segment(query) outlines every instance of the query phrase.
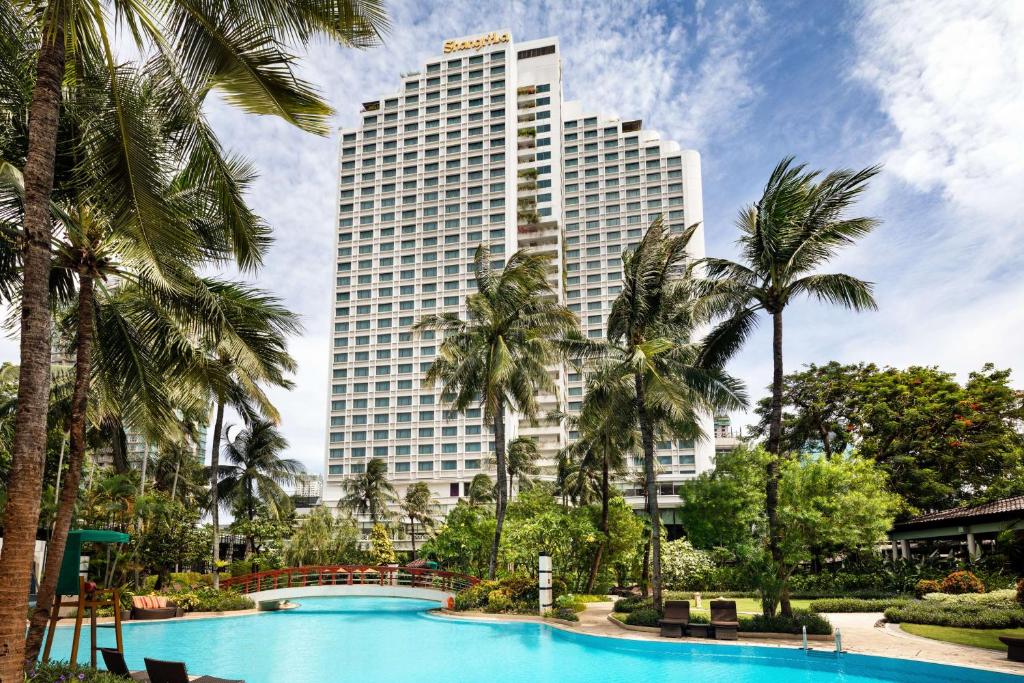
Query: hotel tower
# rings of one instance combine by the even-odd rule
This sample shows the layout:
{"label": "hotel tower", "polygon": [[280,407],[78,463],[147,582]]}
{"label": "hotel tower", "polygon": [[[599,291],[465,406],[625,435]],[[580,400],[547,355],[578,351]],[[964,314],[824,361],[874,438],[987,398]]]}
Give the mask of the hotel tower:
{"label": "hotel tower", "polygon": [[[609,306],[621,289],[621,253],[637,244],[651,220],[660,215],[674,233],[702,220],[700,157],[644,128],[641,120],[583,111],[579,103],[564,101],[562,67],[557,38],[515,43],[506,31],[445,41],[441,56],[429,60],[419,71],[402,74],[393,92],[362,103],[360,126],[340,131],[336,240],[324,502],[332,507],[343,494],[344,479],[364,472],[369,459],[381,458],[400,496],[408,484],[426,481],[444,512],[464,496],[473,477],[482,472],[494,477],[493,436],[477,407],[458,414],[443,402],[439,387],[424,387],[422,381],[443,340],[431,332],[413,333],[413,323],[426,313],[449,312],[465,317],[465,297],[475,291],[473,256],[479,244],[489,244],[495,268],[520,247],[551,255],[550,281],[559,299],[578,315],[585,335],[603,338]],[[705,441],[669,440],[656,444],[662,493],[672,494],[677,483],[711,467],[716,426],[708,414]],[[510,418],[508,434],[535,436],[540,448],[542,474],[553,478],[556,455],[576,434],[542,418],[538,424]],[[569,367],[552,367],[558,394],[541,397],[541,416],[555,409],[578,411],[584,389],[583,377]],[[699,229],[691,245],[693,257],[703,256],[703,232]],[[640,493],[624,483],[627,500],[640,508]]]}

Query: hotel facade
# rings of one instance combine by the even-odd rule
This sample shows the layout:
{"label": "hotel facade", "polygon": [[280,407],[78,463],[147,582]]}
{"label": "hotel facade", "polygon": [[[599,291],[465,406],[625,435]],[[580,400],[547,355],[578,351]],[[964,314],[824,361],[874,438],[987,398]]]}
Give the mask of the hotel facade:
{"label": "hotel facade", "polygon": [[[494,477],[493,436],[478,407],[459,414],[443,402],[440,387],[425,387],[422,381],[443,340],[431,332],[413,333],[412,324],[427,313],[450,312],[465,317],[465,298],[475,290],[473,256],[479,244],[488,244],[496,268],[519,247],[551,254],[550,281],[559,299],[578,315],[585,335],[602,338],[611,302],[621,290],[621,253],[637,244],[651,220],[660,215],[673,233],[702,220],[700,156],[662,138],[636,118],[623,118],[584,111],[578,103],[563,100],[563,76],[557,38],[516,43],[506,31],[445,41],[442,56],[431,59],[417,72],[403,74],[394,92],[362,104],[361,126],[340,131],[336,264],[333,282],[328,421],[323,502],[332,507],[343,494],[343,481],[364,472],[369,459],[382,458],[400,495],[413,482],[427,482],[444,512],[464,496],[473,477],[482,472]],[[716,424],[706,415],[704,441],[675,440],[657,443],[660,490],[668,497],[680,482],[712,467]],[[556,455],[576,434],[542,417],[537,424],[511,418],[509,439],[522,434],[538,439],[543,476],[553,478]],[[551,368],[558,394],[541,397],[541,416],[555,409],[578,411],[584,389],[583,377],[568,367]],[[703,256],[703,229],[690,242],[693,257]],[[640,508],[640,492],[623,482],[628,501]]]}

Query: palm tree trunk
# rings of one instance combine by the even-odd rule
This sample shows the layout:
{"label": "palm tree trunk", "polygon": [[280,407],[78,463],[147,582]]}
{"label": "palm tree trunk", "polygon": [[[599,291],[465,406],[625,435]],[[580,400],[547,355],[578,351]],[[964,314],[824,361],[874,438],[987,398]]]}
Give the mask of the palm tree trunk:
{"label": "palm tree trunk", "polygon": [[140,487],[139,492],[140,496],[144,495],[147,476],[148,462],[150,454],[150,445],[147,439],[143,451],[143,457],[141,465]]}
{"label": "palm tree trunk", "polygon": [[32,614],[27,638],[25,655],[26,667],[37,658],[54,599],[57,582],[79,490],[86,447],[86,417],[88,394],[91,378],[91,363],[94,334],[94,282],[91,276],[80,274],[80,282],[78,302],[78,323],[74,382],[69,423],[70,441],[67,473],[60,491],[53,531],[48,545],[42,580],[39,587],[36,607]]}
{"label": "palm tree trunk", "polygon": [[609,521],[609,471],[607,458],[602,458],[602,505],[600,529],[603,535],[602,540],[598,547],[593,560],[585,591],[588,594],[592,594],[601,565],[604,548],[608,543]]}
{"label": "palm tree trunk", "polygon": [[410,536],[412,552],[412,560],[415,561],[416,559],[416,553],[415,530],[415,518],[412,516],[410,516]]}
{"label": "palm tree trunk", "polygon": [[658,508],[657,485],[654,461],[654,434],[653,425],[646,409],[645,385],[642,374],[635,373],[636,405],[644,452],[644,464],[646,481],[648,514],[651,520],[651,573],[654,607],[659,611],[662,606],[662,587],[660,545],[660,518]]}
{"label": "palm tree trunk", "polygon": [[649,523],[645,529],[646,535],[642,562],[640,582],[641,590],[645,598],[649,593],[650,559],[651,542],[650,529]]}
{"label": "palm tree trunk", "polygon": [[49,285],[52,227],[49,212],[49,200],[53,185],[57,133],[60,113],[65,56],[62,17],[57,16],[45,31],[38,57],[29,116],[28,146],[24,170],[24,226],[25,234],[20,336],[20,362],[15,431],[7,490],[7,503],[3,517],[4,547],[0,559],[0,681],[19,681],[23,679],[26,615],[41,497],[41,485],[46,452],[47,418],[49,396],[51,327],[49,303]]}
{"label": "palm tree trunk", "polygon": [[[785,572],[781,547],[781,532],[778,519],[778,495],[781,452],[783,369],[783,357],[782,348],[783,334],[782,315],[781,311],[774,311],[772,315],[773,327],[773,376],[769,436],[767,446],[769,454],[766,476],[766,513],[768,521],[769,550],[774,570],[780,586],[784,586]],[[791,608],[787,594],[783,587],[781,598],[781,610],[783,615],[791,616]],[[765,616],[774,616],[774,600],[769,600],[764,603]]]}
{"label": "palm tree trunk", "polygon": [[219,587],[219,579],[218,564],[220,559],[219,548],[219,514],[218,485],[219,455],[224,413],[224,401],[218,400],[216,406],[216,413],[212,443],[210,481],[210,503],[212,530],[212,584],[215,589]]}
{"label": "palm tree trunk", "polygon": [[504,405],[500,405],[494,420],[495,436],[495,447],[497,474],[496,497],[496,527],[488,562],[488,578],[493,580],[495,576],[497,559],[505,513],[507,483],[505,431],[504,418]]}

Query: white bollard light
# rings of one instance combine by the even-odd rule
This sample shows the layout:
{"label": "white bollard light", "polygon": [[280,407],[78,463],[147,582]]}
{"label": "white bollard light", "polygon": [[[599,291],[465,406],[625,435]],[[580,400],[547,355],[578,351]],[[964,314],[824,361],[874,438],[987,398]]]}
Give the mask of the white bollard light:
{"label": "white bollard light", "polygon": [[553,605],[552,576],[552,561],[550,556],[546,553],[541,553],[539,557],[538,570],[539,606],[541,615],[543,615],[552,609]]}

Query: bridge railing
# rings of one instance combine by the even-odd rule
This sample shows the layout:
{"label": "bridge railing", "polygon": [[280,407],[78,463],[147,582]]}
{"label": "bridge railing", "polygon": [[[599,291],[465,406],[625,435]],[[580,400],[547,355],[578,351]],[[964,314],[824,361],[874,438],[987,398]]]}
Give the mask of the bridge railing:
{"label": "bridge railing", "polygon": [[433,589],[449,592],[456,592],[479,582],[478,578],[462,574],[420,567],[347,565],[296,567],[266,571],[222,579],[219,584],[222,589],[231,589],[246,593],[286,588],[344,585],[400,586]]}

